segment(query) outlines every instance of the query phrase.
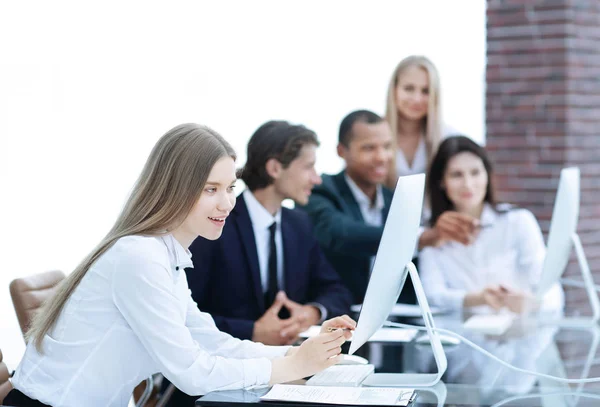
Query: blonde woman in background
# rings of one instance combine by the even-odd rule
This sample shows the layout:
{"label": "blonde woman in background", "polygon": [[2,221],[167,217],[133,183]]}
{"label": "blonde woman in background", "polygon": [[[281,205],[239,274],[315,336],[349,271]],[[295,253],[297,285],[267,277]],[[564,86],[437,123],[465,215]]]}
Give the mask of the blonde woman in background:
{"label": "blonde woman in background", "polygon": [[[392,140],[395,153],[390,163],[385,185],[394,191],[399,176],[425,173],[442,139],[454,131],[442,124],[439,74],[433,63],[427,57],[414,55],[405,58],[395,68],[388,87],[386,118],[392,130],[393,136]],[[442,239],[452,240],[466,244],[471,240],[474,232],[474,219],[462,216],[455,212],[447,212],[433,228],[421,228],[419,239],[419,249],[430,246],[437,246]],[[429,216],[429,206],[424,207],[424,222]]]}
{"label": "blonde woman in background", "polygon": [[355,324],[347,315],[323,323],[323,333],[308,340],[298,347],[272,346],[236,339],[218,330],[211,316],[200,311],[191,298],[184,269],[192,266],[189,246],[199,235],[212,240],[219,238],[227,217],[235,203],[235,152],[219,134],[204,126],[185,123],[169,131],[155,145],[132,192],[115,224],[103,240],[63,282],[55,294],[37,315],[29,332],[26,352],[12,380],[14,388],[4,400],[5,405],[43,407],[126,406],[136,385],[145,378],[159,372],[187,394],[204,394],[211,391],[285,382],[309,376],[340,361],[340,346],[351,334],[336,329],[327,333],[328,328],[354,328]]}
{"label": "blonde woman in background", "polygon": [[409,56],[401,61],[395,69],[389,84],[387,99],[386,117],[394,135],[393,141],[397,152],[392,161],[386,184],[389,188],[394,189],[398,177],[411,174],[424,173],[442,138],[442,127],[440,103],[440,82],[437,70],[430,60],[423,56]]}

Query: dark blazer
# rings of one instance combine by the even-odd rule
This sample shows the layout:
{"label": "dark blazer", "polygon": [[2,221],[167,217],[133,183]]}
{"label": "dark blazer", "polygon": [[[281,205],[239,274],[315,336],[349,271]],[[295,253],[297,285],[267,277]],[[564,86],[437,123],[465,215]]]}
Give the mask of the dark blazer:
{"label": "dark blazer", "polygon": [[[377,227],[366,224],[361,213],[359,205],[345,179],[345,171],[335,175],[322,175],[322,184],[314,188],[308,204],[301,208],[308,213],[312,220],[317,238],[327,258],[337,271],[353,295],[353,302],[362,304],[370,274],[371,257],[376,255],[383,231],[383,227]],[[394,193],[383,186],[384,207],[382,211],[382,216],[385,223]],[[412,285],[407,281],[410,286],[404,292],[412,290]],[[413,302],[408,297],[406,302]],[[403,303],[405,296],[401,296]]]}
{"label": "dark blazer", "polygon": [[[240,195],[235,206],[227,220],[221,237],[213,242],[201,237],[197,238],[190,247],[195,268],[186,270],[189,285],[193,298],[201,310],[212,315],[219,329],[241,339],[251,339],[255,321],[261,317],[266,310],[262,288],[255,238],[248,210],[242,195]],[[282,208],[281,219],[284,260],[284,283],[287,296],[292,300],[301,304],[312,302],[319,303],[327,309],[328,318],[349,313],[351,302],[351,294],[341,281],[339,276],[327,261],[313,235],[312,225],[305,212],[295,209]]]}

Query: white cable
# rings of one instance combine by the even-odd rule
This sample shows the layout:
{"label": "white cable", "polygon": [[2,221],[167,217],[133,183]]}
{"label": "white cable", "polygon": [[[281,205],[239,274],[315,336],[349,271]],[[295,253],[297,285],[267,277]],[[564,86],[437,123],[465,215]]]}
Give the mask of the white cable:
{"label": "white cable", "polygon": [[[433,328],[431,329],[440,333],[444,333],[459,339],[474,349],[480,352],[508,368],[518,372],[548,379],[568,384],[595,383],[600,381],[600,377],[595,377],[583,379],[567,379],[527,370],[516,367],[502,360],[464,337],[452,331],[441,328]],[[423,331],[427,331],[427,327],[386,321],[384,325],[395,327],[414,329]]]}
{"label": "white cable", "polygon": [[512,396],[492,405],[491,407],[499,407],[511,402],[516,401],[524,400],[534,398],[539,398],[549,396],[567,396],[567,395],[600,400],[600,395],[593,394],[589,393],[567,392],[553,392],[551,393],[540,393],[532,394],[517,396]]}

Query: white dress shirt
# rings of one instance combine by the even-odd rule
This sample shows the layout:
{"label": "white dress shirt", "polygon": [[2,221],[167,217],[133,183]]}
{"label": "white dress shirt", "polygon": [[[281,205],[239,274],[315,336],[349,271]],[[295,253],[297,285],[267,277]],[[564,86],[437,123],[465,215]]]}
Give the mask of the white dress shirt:
{"label": "white dress shirt", "polygon": [[[269,228],[273,222],[277,222],[275,234],[275,240],[277,255],[277,264],[278,286],[280,290],[284,290],[285,286],[284,281],[284,263],[283,240],[281,229],[281,208],[273,217],[256,198],[250,190],[246,189],[243,193],[243,197],[246,203],[253,229],[256,244],[263,292],[266,293],[268,286],[268,265],[270,246],[270,232]],[[327,309],[319,303],[312,302],[305,305],[311,305],[319,309],[321,315],[320,322],[323,322],[327,317]]]}
{"label": "white dress shirt", "polygon": [[[426,147],[425,136],[423,135],[420,140],[411,165],[409,165],[403,151],[398,148],[396,155],[396,171],[399,176],[403,176],[423,173],[427,173],[428,163],[427,151]],[[442,140],[449,136],[459,134],[454,128],[444,125],[442,129]]]}
{"label": "white dress shirt", "polygon": [[[377,184],[375,202],[372,202],[371,200],[345,172],[345,179],[354,197],[358,204],[364,221],[369,225],[379,227],[383,226],[383,216],[382,212],[385,204],[383,196],[382,186]],[[372,270],[376,256],[372,256],[370,260],[370,269]]]}
{"label": "white dress shirt", "polygon": [[[425,292],[431,304],[445,309],[462,310],[464,298],[467,293],[479,291],[489,285],[501,284],[510,289],[533,292],[539,281],[545,256],[545,246],[540,228],[533,214],[525,209],[512,209],[507,212],[499,213],[486,203],[480,218],[482,225],[491,225],[481,229],[474,242],[466,246],[454,241],[447,242],[438,247],[428,247],[422,250],[419,257],[419,272]],[[543,308],[549,310],[563,309],[564,300],[561,287],[557,283],[544,298]]]}
{"label": "white dress shirt", "polygon": [[396,171],[399,176],[403,176],[416,174],[425,173],[427,169],[427,153],[425,139],[424,137],[421,137],[411,165],[409,165],[404,153],[401,149],[397,148],[396,161]]}
{"label": "white dress shirt", "polygon": [[30,343],[12,381],[14,387],[32,398],[55,407],[70,406],[126,406],[136,385],[154,373],[160,372],[180,389],[189,394],[204,394],[213,390],[236,389],[269,383],[271,373],[271,363],[269,359],[284,356],[289,347],[273,347],[236,339],[217,329],[211,316],[198,310],[190,295],[184,268],[192,266],[191,255],[170,234],[163,237],[128,236],[120,239],[96,261],[86,274],[65,305],[55,325],[43,339],[43,355]]}
{"label": "white dress shirt", "polygon": [[263,292],[266,292],[268,288],[268,264],[270,248],[270,231],[269,229],[273,222],[276,222],[275,240],[277,255],[277,265],[278,285],[279,289],[283,289],[284,285],[283,264],[284,259],[283,248],[283,242],[281,228],[281,209],[278,210],[275,216],[271,215],[254,196],[250,190],[246,189],[243,193],[243,197],[246,203],[254,233],[257,251]]}

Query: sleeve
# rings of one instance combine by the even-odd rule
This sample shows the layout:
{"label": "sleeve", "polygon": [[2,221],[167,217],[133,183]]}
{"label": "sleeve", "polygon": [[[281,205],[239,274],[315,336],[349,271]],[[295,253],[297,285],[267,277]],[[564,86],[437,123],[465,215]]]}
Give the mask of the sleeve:
{"label": "sleeve", "polygon": [[[534,291],[540,280],[546,253],[546,248],[541,229],[534,215],[528,210],[521,209],[515,212],[514,226],[516,231],[518,262],[518,272],[525,274],[523,281],[527,281],[531,290]],[[561,311],[564,307],[564,293],[559,282],[556,282],[546,294],[542,300],[541,308],[545,311]]]}
{"label": "sleeve", "polygon": [[237,338],[245,340],[251,340],[253,335],[255,321],[247,319],[236,318],[226,317],[218,315],[212,315],[212,317],[216,326],[220,331],[225,332]]}
{"label": "sleeve", "polygon": [[192,335],[192,331],[186,324],[186,313],[181,311],[183,299],[177,297],[174,282],[167,268],[159,261],[148,258],[148,253],[125,254],[114,267],[111,284],[114,303],[129,325],[158,366],[160,372],[186,394],[205,394],[214,390],[236,389],[259,385],[267,384],[271,375],[271,363],[268,358],[234,359],[215,354],[211,354],[210,350],[234,347],[232,342],[225,339],[216,329],[210,334],[200,336],[206,343],[196,341]]}
{"label": "sleeve", "polygon": [[314,226],[314,231],[319,243],[323,247],[342,254],[350,254],[356,257],[360,256],[368,258],[376,254],[383,231],[383,227],[375,227],[354,219],[339,208],[335,203],[336,198],[322,186],[314,189],[308,204],[302,208],[309,214]]}
{"label": "sleeve", "polygon": [[518,257],[518,267],[519,273],[525,274],[523,281],[528,281],[530,287],[536,287],[540,279],[546,251],[542,233],[538,223],[533,214],[529,210],[520,209],[514,211],[512,224],[514,225],[516,233],[515,233]]}
{"label": "sleeve", "polygon": [[446,279],[445,274],[439,261],[438,253],[438,249],[434,248],[424,248],[419,255],[419,274],[421,278],[424,291],[431,305],[437,306],[441,308],[456,311],[462,310],[464,301],[467,291],[462,289],[449,288]]}
{"label": "sleeve", "polygon": [[350,307],[352,303],[352,296],[348,288],[342,282],[340,277],[326,259],[315,238],[309,237],[314,241],[309,253],[310,259],[309,263],[311,278],[308,298],[310,302],[320,305],[326,310],[325,314],[322,313],[322,320],[350,313]]}
{"label": "sleeve", "polygon": [[189,298],[186,320],[186,325],[189,329],[193,338],[205,348],[209,352],[214,355],[240,359],[246,359],[256,357],[261,357],[272,359],[285,356],[290,347],[288,346],[269,346],[247,340],[242,340],[235,338],[229,334],[218,330],[211,315],[200,311],[192,298]]}

